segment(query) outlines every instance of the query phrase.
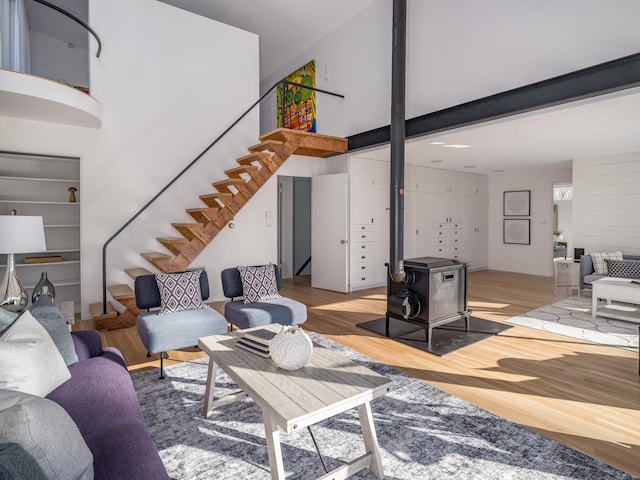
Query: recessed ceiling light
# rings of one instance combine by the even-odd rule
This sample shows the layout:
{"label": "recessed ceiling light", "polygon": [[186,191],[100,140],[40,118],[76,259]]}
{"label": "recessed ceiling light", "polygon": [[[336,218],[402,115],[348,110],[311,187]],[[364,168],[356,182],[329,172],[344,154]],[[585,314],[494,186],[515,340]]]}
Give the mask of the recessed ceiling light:
{"label": "recessed ceiling light", "polygon": [[430,163],[441,163],[444,161],[440,160],[431,160]]}
{"label": "recessed ceiling light", "polygon": [[477,168],[476,167],[475,165],[467,165],[469,166],[464,166],[465,169]]}
{"label": "recessed ceiling light", "polygon": [[444,145],[444,142],[434,141],[435,142],[431,142],[430,145]]}
{"label": "recessed ceiling light", "polygon": [[466,148],[470,148],[471,146],[472,145],[456,144],[443,144],[444,147],[461,149]]}

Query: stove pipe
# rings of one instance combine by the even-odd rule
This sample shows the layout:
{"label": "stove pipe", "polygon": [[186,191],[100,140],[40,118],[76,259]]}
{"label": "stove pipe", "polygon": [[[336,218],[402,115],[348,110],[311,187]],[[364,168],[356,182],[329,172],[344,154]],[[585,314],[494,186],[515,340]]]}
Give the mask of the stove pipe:
{"label": "stove pipe", "polygon": [[406,16],[407,4],[406,0],[393,0],[392,65],[391,117],[390,130],[390,263],[389,272],[392,280],[399,283],[404,280],[405,274],[403,258],[404,206],[404,165],[405,143],[405,105],[406,49]]}

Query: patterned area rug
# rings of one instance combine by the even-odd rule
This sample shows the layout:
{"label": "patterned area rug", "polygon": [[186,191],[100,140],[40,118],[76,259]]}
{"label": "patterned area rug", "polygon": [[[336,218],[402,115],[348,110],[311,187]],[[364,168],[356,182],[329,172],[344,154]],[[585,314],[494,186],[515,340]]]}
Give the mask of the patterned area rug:
{"label": "patterned area rug", "polygon": [[[579,479],[618,480],[635,478],[596,460],[483,410],[316,334],[310,334],[316,343],[338,351],[393,380],[394,390],[371,403],[382,455],[386,479],[471,479],[478,480],[515,479],[522,480],[545,479]],[[132,375],[148,428],[171,477],[175,479],[271,479],[261,410],[249,399],[223,406],[207,420],[202,415],[207,366],[205,358],[167,367],[165,381],[159,381],[157,369]],[[311,427],[328,470],[364,453],[357,413],[355,409]],[[285,471],[288,479],[306,479],[319,477],[325,473],[307,430],[291,435],[281,435]],[[221,394],[236,391],[237,387],[219,370],[216,385]],[[370,479],[375,478],[367,469],[351,478]]]}
{"label": "patterned area rug", "polygon": [[602,317],[592,318],[591,313],[591,298],[577,297],[571,297],[549,305],[545,306],[505,321],[510,324],[525,326],[530,328],[547,331],[556,334],[585,340],[600,344],[618,347],[638,352],[638,324],[636,323]]}

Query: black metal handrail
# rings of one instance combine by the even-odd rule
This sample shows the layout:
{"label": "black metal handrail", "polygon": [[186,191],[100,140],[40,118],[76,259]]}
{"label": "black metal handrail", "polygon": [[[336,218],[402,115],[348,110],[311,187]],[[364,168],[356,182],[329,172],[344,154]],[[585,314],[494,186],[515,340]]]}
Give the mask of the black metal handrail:
{"label": "black metal handrail", "polygon": [[39,3],[55,10],[73,20],[82,26],[90,33],[91,33],[98,43],[98,47],[96,57],[99,57],[101,52],[102,46],[101,41],[96,32],[85,22],[69,12],[45,0],[33,0]]}
{"label": "black metal handrail", "polygon": [[[103,314],[107,313],[106,251],[109,244],[158,198],[201,158],[265,98],[270,93],[281,84],[298,86],[305,89],[311,90],[341,98],[344,98],[344,95],[284,80],[278,82],[271,87],[229,126],[192,161],[140,209],[121,227],[104,243],[102,250],[102,282],[103,304]],[[283,94],[282,102],[285,103],[285,98]]]}

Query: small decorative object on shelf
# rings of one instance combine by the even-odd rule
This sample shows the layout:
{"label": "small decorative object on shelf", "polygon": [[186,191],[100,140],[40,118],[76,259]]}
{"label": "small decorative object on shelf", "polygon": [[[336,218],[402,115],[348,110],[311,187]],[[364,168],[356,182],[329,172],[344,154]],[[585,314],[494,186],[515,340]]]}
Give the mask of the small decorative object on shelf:
{"label": "small decorative object on shelf", "polygon": [[70,193],[69,200],[70,203],[74,203],[76,202],[76,198],[75,193],[77,190],[77,188],[73,187],[71,187],[67,189]]}
{"label": "small decorative object on shelf", "polygon": [[282,330],[271,340],[269,349],[270,349],[271,358],[278,367],[288,370],[296,370],[306,365],[311,359],[313,351],[313,345],[311,340],[307,334],[303,332],[302,328],[296,325],[284,326]]}
{"label": "small decorative object on shelf", "polygon": [[47,272],[42,272],[41,278],[38,282],[34,288],[32,295],[32,303],[35,303],[40,296],[45,295],[49,296],[53,301],[55,298],[55,289],[53,285],[49,280],[47,276]]}

